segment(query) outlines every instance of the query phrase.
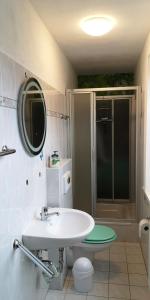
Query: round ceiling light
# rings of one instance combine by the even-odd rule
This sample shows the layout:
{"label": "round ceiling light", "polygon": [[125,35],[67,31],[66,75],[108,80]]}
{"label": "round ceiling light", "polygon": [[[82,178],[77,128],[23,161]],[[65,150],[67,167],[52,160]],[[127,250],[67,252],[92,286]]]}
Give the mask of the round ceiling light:
{"label": "round ceiling light", "polygon": [[100,36],[105,34],[112,30],[115,24],[115,21],[113,19],[106,17],[94,16],[96,17],[90,17],[86,18],[81,21],[80,26],[84,32],[88,34],[88,35],[95,36]]}

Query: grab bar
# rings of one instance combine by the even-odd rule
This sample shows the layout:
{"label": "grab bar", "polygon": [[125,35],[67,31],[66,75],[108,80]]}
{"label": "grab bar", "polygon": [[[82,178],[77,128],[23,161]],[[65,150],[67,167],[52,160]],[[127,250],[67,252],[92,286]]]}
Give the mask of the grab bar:
{"label": "grab bar", "polygon": [[58,277],[59,273],[58,273],[56,268],[54,267],[52,262],[49,264],[53,267],[53,271],[48,267],[39,259],[30,251],[20,242],[16,239],[15,238],[13,245],[14,250],[16,250],[18,247],[35,265],[36,265],[45,273],[52,279],[53,278],[54,278]]}
{"label": "grab bar", "polygon": [[5,144],[2,148],[2,150],[0,152],[0,156],[3,156],[15,153],[17,151],[14,149],[9,149]]}

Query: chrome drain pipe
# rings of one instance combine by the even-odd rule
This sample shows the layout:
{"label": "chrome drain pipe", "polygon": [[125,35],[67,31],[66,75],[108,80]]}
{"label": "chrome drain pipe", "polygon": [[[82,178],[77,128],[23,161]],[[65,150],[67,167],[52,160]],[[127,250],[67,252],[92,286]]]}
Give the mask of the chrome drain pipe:
{"label": "chrome drain pipe", "polygon": [[[18,249],[19,248],[33,263],[37,266],[46,274],[47,274],[48,277],[52,279],[53,278],[59,277],[58,276],[58,272],[56,271],[55,273],[55,268],[52,267],[53,270],[52,270],[47,266],[38,258],[29,250],[20,242],[16,239],[15,238],[13,245],[14,250]],[[52,261],[50,266],[53,266]]]}

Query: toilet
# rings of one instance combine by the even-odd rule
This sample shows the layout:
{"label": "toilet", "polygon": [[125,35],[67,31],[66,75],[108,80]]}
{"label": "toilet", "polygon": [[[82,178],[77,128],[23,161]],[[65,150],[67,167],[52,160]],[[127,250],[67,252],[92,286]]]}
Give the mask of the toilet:
{"label": "toilet", "polygon": [[105,249],[109,247],[112,243],[112,242],[116,240],[117,236],[114,230],[111,228],[107,226],[101,225],[95,225],[94,229],[92,231],[86,238],[84,241],[77,244],[71,247],[67,250],[67,262],[68,266],[72,266],[76,259],[78,259],[80,257],[86,257],[93,261],[95,253]]}

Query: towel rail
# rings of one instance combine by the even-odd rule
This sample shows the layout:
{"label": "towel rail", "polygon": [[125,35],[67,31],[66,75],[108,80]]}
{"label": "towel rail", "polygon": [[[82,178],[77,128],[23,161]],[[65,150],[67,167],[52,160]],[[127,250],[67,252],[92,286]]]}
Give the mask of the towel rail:
{"label": "towel rail", "polygon": [[58,277],[59,274],[54,266],[52,262],[50,262],[50,264],[53,269],[53,271],[48,267],[38,258],[29,250],[20,242],[16,239],[15,238],[13,245],[13,247],[15,250],[19,248],[31,261],[41,269],[44,273],[48,275],[51,279],[54,278]]}
{"label": "towel rail", "polygon": [[2,147],[2,151],[0,151],[0,156],[3,156],[15,153],[17,151],[14,149],[9,149],[6,145]]}

